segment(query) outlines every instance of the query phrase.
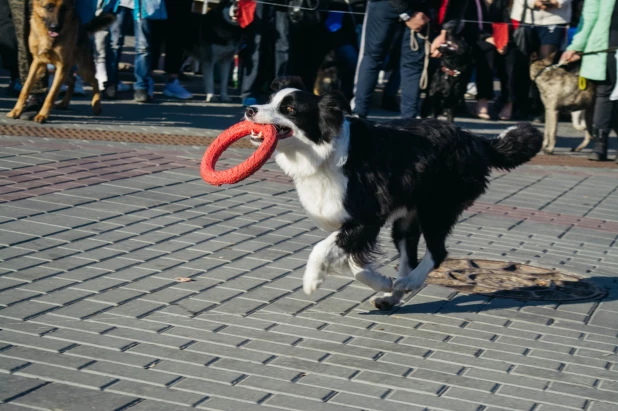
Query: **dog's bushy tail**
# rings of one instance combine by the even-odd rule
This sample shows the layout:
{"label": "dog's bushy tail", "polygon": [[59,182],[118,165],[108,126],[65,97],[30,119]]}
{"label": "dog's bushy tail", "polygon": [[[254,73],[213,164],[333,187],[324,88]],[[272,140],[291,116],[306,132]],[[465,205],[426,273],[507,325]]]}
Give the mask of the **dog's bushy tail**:
{"label": "dog's bushy tail", "polygon": [[488,140],[489,148],[489,160],[492,167],[508,170],[512,169],[530,160],[541,150],[543,141],[543,135],[538,129],[529,123],[520,123],[515,126],[511,127],[506,130],[496,138]]}
{"label": "dog's bushy tail", "polygon": [[114,14],[108,13],[102,13],[97,16],[85,26],[86,30],[89,34],[93,34],[98,31],[104,30],[114,22],[116,18]]}

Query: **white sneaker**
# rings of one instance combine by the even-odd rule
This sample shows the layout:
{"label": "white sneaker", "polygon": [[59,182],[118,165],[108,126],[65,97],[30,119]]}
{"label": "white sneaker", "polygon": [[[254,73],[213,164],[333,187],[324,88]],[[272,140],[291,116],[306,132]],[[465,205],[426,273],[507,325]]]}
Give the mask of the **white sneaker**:
{"label": "white sneaker", "polygon": [[180,83],[178,79],[175,79],[171,82],[167,83],[163,92],[164,96],[171,97],[181,99],[190,99],[194,96],[184,88]]}
{"label": "white sneaker", "polygon": [[[119,81],[117,85],[117,92],[119,92],[119,93],[132,91],[133,89],[132,85],[129,85]],[[151,92],[154,93],[154,91]]]}
{"label": "white sneaker", "polygon": [[472,96],[476,96],[478,93],[477,88],[475,83],[471,82],[467,85],[466,95]]}

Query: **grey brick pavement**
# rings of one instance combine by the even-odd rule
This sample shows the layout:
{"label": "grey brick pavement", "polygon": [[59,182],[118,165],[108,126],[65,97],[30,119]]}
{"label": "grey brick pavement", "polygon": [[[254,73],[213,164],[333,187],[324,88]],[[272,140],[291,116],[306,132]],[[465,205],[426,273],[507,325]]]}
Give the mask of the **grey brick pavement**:
{"label": "grey brick pavement", "polygon": [[[610,290],[606,300],[568,304],[527,303],[464,294],[430,285],[393,312],[376,312],[367,301],[374,293],[346,277],[330,277],[316,294],[308,298],[301,291],[303,267],[311,247],[325,236],[303,215],[292,186],[272,162],[253,177],[233,187],[215,188],[202,183],[196,168],[204,148],[0,137],[0,280],[0,410],[54,409],[95,410],[328,410],[613,410],[618,409],[618,248],[618,172],[606,169],[527,166],[509,174],[494,173],[490,191],[465,213],[448,244],[451,256],[508,260],[559,269],[587,277]],[[386,230],[382,272],[394,274],[395,255]],[[221,165],[232,165],[247,155],[241,150],[230,150]],[[94,182],[85,170],[109,177]],[[153,170],[139,175],[140,159]]]}

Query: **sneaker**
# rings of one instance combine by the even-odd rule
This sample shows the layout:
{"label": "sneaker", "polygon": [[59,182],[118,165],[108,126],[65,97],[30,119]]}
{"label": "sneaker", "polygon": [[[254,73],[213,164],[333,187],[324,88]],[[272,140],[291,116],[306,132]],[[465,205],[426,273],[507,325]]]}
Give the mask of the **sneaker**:
{"label": "sneaker", "polygon": [[152,102],[153,98],[152,96],[148,94],[147,90],[141,89],[139,89],[134,91],[134,101],[138,103],[148,103]]}
{"label": "sneaker", "polygon": [[19,79],[12,79],[7,88],[7,94],[12,97],[18,97],[23,87]]}
{"label": "sneaker", "polygon": [[[117,91],[118,93],[122,93],[132,91],[133,88],[132,85],[129,85],[119,81],[117,85]],[[153,95],[154,93],[154,89],[152,93]]]}
{"label": "sneaker", "polygon": [[86,94],[84,88],[84,84],[82,79],[79,75],[75,75],[75,83],[74,90],[73,94],[79,96],[85,96]]}
{"label": "sneaker", "polygon": [[256,99],[252,97],[248,97],[243,100],[243,106],[247,107],[250,106],[257,105],[257,101]]}
{"label": "sneaker", "polygon": [[473,97],[477,95],[478,93],[478,91],[475,83],[471,82],[472,83],[468,83],[466,92],[466,96]]}
{"label": "sneaker", "polygon": [[170,97],[186,100],[186,99],[190,99],[194,96],[184,88],[180,83],[179,79],[175,79],[166,83],[163,93],[165,96]]}
{"label": "sneaker", "polygon": [[117,98],[118,86],[117,84],[110,84],[108,83],[105,89],[105,95],[107,99],[113,100]]}

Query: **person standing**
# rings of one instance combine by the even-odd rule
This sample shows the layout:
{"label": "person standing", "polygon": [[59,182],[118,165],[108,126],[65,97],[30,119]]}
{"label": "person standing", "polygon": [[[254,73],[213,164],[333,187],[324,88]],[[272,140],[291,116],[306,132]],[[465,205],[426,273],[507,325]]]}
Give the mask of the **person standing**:
{"label": "person standing", "polygon": [[125,28],[132,16],[134,20],[135,44],[136,52],[134,70],[135,79],[134,88],[134,101],[141,103],[153,102],[154,96],[154,81],[151,74],[151,20],[159,20],[167,18],[164,0],[119,0],[115,8],[116,20],[110,27],[110,48],[107,58],[107,64],[108,82],[106,88],[106,94],[108,98],[115,98],[118,87],[118,80],[119,64],[124,44]]}
{"label": "person standing", "polygon": [[[596,86],[596,99],[593,122],[593,134],[594,148],[588,159],[594,161],[606,161],[608,138],[618,112],[617,67],[617,53],[608,51],[609,48],[618,48],[618,9],[616,0],[586,0],[583,5],[582,16],[576,32],[570,45],[560,58],[561,62],[572,62],[582,59],[580,71],[580,76],[592,81]],[[582,57],[580,53],[591,53]]]}
{"label": "person standing", "polygon": [[[423,70],[425,51],[425,37],[421,35],[421,31],[429,21],[425,1],[419,0],[370,0],[367,5],[361,40],[360,55],[355,78],[355,95],[352,103],[353,113],[359,117],[364,118],[368,115],[372,96],[377,83],[379,72],[382,68],[393,37],[400,31],[404,32],[401,44],[400,69],[402,92],[400,106],[402,118],[415,118],[419,114],[420,100],[420,82]],[[413,41],[416,47],[410,47]]]}
{"label": "person standing", "polygon": [[9,5],[8,0],[0,0],[0,55],[2,58],[2,63],[5,69],[9,70],[10,76],[10,82],[7,90],[9,95],[14,96],[18,96],[21,89],[21,83],[19,77],[17,43],[16,34]]}
{"label": "person standing", "polygon": [[151,21],[153,38],[152,53],[153,71],[156,67],[161,53],[162,45],[165,44],[165,57],[164,70],[167,76],[163,94],[168,97],[183,99],[191,99],[193,95],[181,85],[179,79],[180,70],[183,63],[183,53],[187,35],[186,24],[190,19],[192,11],[193,0],[168,0],[165,5],[168,19],[164,20]]}

